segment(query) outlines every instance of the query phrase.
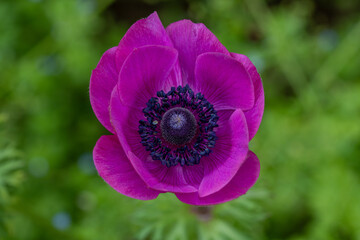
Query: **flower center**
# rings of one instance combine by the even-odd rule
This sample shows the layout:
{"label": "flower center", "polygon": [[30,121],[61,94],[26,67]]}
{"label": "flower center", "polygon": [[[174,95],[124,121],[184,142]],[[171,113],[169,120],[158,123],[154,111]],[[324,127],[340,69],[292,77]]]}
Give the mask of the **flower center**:
{"label": "flower center", "polygon": [[160,126],[162,135],[165,140],[174,145],[178,145],[180,146],[190,142],[194,137],[196,133],[197,128],[197,124],[196,119],[192,112],[191,112],[185,108],[180,107],[176,107],[166,111],[162,118],[161,124]]}
{"label": "flower center", "polygon": [[215,145],[216,138],[215,128],[218,127],[217,122],[219,118],[212,104],[207,101],[201,93],[195,94],[187,84],[185,87],[179,86],[177,88],[172,87],[170,91],[166,93],[162,90],[157,93],[157,97],[150,98],[143,110],[145,120],[139,120],[139,132],[141,139],[141,143],[150,154],[153,160],[159,160],[165,166],[169,167],[178,165],[176,164],[191,166],[199,163],[201,158],[210,154],[212,149]]}

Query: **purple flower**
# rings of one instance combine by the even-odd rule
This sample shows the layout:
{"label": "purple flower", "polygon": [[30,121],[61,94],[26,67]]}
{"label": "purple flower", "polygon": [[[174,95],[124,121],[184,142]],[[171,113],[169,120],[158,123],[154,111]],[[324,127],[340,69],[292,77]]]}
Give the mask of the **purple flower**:
{"label": "purple flower", "polygon": [[93,155],[96,168],[100,175],[109,185],[122,194],[136,199],[147,200],[156,198],[159,193],[172,192],[183,202],[195,205],[206,205],[222,203],[236,198],[244,194],[257,180],[260,168],[259,161],[255,154],[248,149],[248,144],[258,130],[264,110],[264,95],[261,79],[254,66],[246,56],[229,52],[203,24],[195,24],[188,20],[183,20],[170,24],[165,30],[156,12],[145,19],[138,20],[127,32],[118,45],[106,51],[91,76],[90,89],[90,98],[93,109],[98,119],[113,135],[102,136],[95,146]]}

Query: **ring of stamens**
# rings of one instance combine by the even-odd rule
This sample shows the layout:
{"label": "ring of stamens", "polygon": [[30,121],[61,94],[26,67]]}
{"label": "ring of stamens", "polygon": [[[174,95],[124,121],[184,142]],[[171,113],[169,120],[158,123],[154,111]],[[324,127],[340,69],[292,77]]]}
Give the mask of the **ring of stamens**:
{"label": "ring of stamens", "polygon": [[166,93],[162,90],[157,92],[157,97],[150,98],[143,110],[144,116],[146,120],[139,120],[139,132],[141,139],[141,143],[150,154],[153,160],[158,160],[167,167],[176,166],[177,164],[191,166],[199,163],[201,158],[210,154],[211,150],[214,146],[217,138],[214,129],[218,126],[217,122],[219,118],[212,104],[207,101],[201,93],[195,94],[187,84],[185,87],[179,86],[177,88],[172,87],[170,91]]}

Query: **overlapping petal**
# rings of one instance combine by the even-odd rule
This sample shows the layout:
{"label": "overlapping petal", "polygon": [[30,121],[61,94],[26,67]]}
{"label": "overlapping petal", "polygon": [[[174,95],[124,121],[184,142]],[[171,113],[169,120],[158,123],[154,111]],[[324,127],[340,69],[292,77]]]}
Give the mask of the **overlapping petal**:
{"label": "overlapping petal", "polygon": [[89,89],[90,93],[90,101],[95,114],[98,119],[106,129],[113,133],[114,131],[111,125],[110,121],[110,117],[108,108],[110,103],[110,99],[111,93],[118,80],[118,72],[116,68],[115,62],[115,58],[116,52],[117,47],[113,47],[105,52],[101,58],[96,68],[92,72]]}
{"label": "overlapping petal", "polygon": [[134,107],[135,108],[142,109],[146,106],[146,102],[152,97],[156,96],[156,92],[162,90],[169,91],[171,86],[176,86],[179,84],[174,78],[168,78],[177,60],[178,53],[175,49],[168,47],[153,45],[136,48],[128,57],[124,63],[124,64],[119,75],[119,80],[118,89],[120,98],[123,104]]}
{"label": "overlapping petal", "polygon": [[[110,49],[106,51],[100,60],[97,66],[93,71],[90,82],[90,101],[96,116],[105,128],[111,132],[113,132],[109,117],[109,105],[111,93],[117,82],[119,73],[126,59],[135,48],[150,45],[154,45],[173,46],[171,41],[164,28],[156,12],[144,19],[141,19],[131,26],[120,42],[118,46]],[[169,77],[175,81],[181,78],[180,68],[177,61]]]}
{"label": "overlapping petal", "polygon": [[255,135],[260,125],[262,118],[264,110],[264,92],[262,82],[259,74],[256,69],[254,65],[247,56],[240,54],[235,53],[231,53],[232,56],[244,65],[245,68],[249,74],[251,79],[254,86],[255,99],[255,103],[253,107],[247,111],[244,112],[247,122],[249,130],[249,140],[251,140]]}
{"label": "overlapping petal", "polygon": [[170,24],[166,29],[166,30],[174,46],[179,52],[179,61],[182,72],[182,77],[184,85],[187,83],[191,86],[195,83],[196,80],[194,74],[195,63],[198,56],[203,53],[208,52],[217,52],[225,54],[230,55],[226,48],[224,47],[216,37],[204,24],[200,23],[194,23],[189,20],[183,20]]}
{"label": "overlapping petal", "polygon": [[187,193],[183,194],[177,193],[176,195],[178,199],[185,203],[195,205],[210,205],[223,203],[234,199],[240,196],[245,194],[255,183],[258,178],[260,171],[260,165],[259,161],[257,157],[253,152],[249,151],[246,160],[236,174],[228,184],[219,191],[213,194],[209,195],[205,197],[201,197],[196,193]]}
{"label": "overlapping petal", "polygon": [[201,159],[201,161],[204,165],[204,177],[199,188],[199,195],[202,197],[210,195],[220,190],[233,178],[238,170],[245,160],[248,150],[248,132],[245,118],[243,113],[240,109],[233,111],[218,111],[219,119],[219,126],[216,133],[218,138],[215,147],[210,155]]}
{"label": "overlapping petal", "polygon": [[138,109],[127,106],[122,103],[118,91],[114,89],[111,100],[111,105],[110,109],[112,122],[116,131],[118,137],[126,153],[135,169],[147,185],[152,188],[160,191],[177,192],[193,192],[197,191],[199,184],[203,178],[204,172],[202,164],[193,166],[181,167],[182,166],[168,167],[162,165],[160,161],[154,161],[150,156],[149,152],[145,150],[141,143],[141,138],[138,132],[138,128],[139,120],[144,118],[143,113]]}
{"label": "overlapping petal", "polygon": [[125,153],[116,136],[113,135],[109,136],[102,136],[98,141],[93,152],[94,163],[99,174],[109,185],[122,194],[134,198],[142,200],[150,200],[156,198],[160,192],[149,188],[139,176],[134,169]]}
{"label": "overlapping petal", "polygon": [[126,59],[131,52],[136,48],[149,45],[160,45],[172,47],[172,43],[163,26],[156,12],[154,12],[146,18],[139,20],[130,27],[120,42],[116,54],[116,62],[117,70],[120,71],[123,64]]}
{"label": "overlapping petal", "polygon": [[196,76],[195,88],[197,91],[202,92],[207,100],[212,103],[217,110],[230,109],[234,109],[239,108],[243,110],[247,110],[252,108],[254,104],[254,87],[249,75],[243,65],[232,57],[219,53],[204,53],[197,58],[195,68],[195,78]]}

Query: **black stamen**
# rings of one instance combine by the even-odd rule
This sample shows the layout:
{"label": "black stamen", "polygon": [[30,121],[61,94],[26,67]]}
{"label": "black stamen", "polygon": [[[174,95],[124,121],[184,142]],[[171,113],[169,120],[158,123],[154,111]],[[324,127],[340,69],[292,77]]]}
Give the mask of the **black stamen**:
{"label": "black stamen", "polygon": [[217,138],[214,130],[217,126],[218,116],[212,105],[204,97],[201,93],[194,93],[187,84],[185,87],[179,86],[176,88],[171,86],[171,90],[167,93],[162,90],[156,93],[156,97],[150,98],[143,110],[145,120],[139,120],[139,132],[141,139],[141,143],[150,154],[153,160],[160,160],[163,165],[168,167],[175,166],[178,164],[190,166],[199,163],[201,158],[210,154],[211,150],[214,146]]}

